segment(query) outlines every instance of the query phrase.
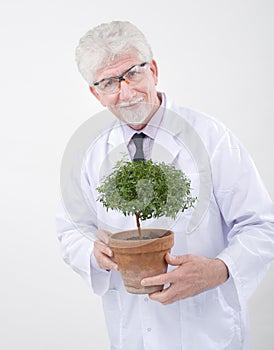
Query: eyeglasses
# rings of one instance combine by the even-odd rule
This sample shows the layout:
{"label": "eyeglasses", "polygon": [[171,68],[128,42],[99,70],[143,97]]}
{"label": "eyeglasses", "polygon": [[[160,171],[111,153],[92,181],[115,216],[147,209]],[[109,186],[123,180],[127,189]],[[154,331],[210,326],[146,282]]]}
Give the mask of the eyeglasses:
{"label": "eyeglasses", "polygon": [[96,82],[93,84],[98,92],[100,93],[107,94],[113,94],[119,92],[121,85],[121,81],[125,81],[128,84],[134,84],[142,80],[144,76],[147,69],[148,63],[149,62],[145,62],[138,65],[134,65],[132,66],[123,73],[121,75],[103,79],[98,82]]}

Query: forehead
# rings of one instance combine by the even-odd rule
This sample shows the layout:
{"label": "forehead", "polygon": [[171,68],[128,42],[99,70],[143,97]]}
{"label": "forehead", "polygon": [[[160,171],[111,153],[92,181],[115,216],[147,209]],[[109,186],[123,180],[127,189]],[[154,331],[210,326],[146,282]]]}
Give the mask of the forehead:
{"label": "forehead", "polygon": [[119,59],[102,68],[98,69],[96,75],[96,81],[98,81],[104,78],[106,78],[119,75],[126,71],[129,68],[134,65],[142,63],[138,57],[137,55],[130,55]]}

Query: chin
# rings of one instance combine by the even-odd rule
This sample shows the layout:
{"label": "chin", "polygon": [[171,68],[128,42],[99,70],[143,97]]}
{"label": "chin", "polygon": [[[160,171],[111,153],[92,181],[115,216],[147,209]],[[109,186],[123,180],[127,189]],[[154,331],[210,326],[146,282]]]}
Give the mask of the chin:
{"label": "chin", "polygon": [[151,106],[143,104],[142,106],[141,106],[135,110],[119,110],[119,118],[127,124],[128,124],[132,127],[137,130],[143,128],[151,118],[151,114],[152,110]]}
{"label": "chin", "polygon": [[128,125],[133,129],[138,131],[143,129],[147,124],[147,122],[142,122],[144,123],[137,124],[133,124],[127,123],[127,125]]}

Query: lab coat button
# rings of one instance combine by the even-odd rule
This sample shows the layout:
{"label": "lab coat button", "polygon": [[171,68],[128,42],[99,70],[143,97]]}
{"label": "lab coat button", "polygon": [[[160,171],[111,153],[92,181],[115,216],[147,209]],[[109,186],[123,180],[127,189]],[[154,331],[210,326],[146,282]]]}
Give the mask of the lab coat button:
{"label": "lab coat button", "polygon": [[151,328],[147,328],[147,332],[151,332],[153,330]]}

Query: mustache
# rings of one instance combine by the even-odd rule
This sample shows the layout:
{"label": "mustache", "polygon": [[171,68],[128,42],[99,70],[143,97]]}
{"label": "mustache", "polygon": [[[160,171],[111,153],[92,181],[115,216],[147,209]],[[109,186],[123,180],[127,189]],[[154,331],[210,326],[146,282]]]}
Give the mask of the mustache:
{"label": "mustache", "polygon": [[116,106],[119,108],[127,107],[138,103],[143,101],[143,97],[141,97],[133,100],[122,102]]}

